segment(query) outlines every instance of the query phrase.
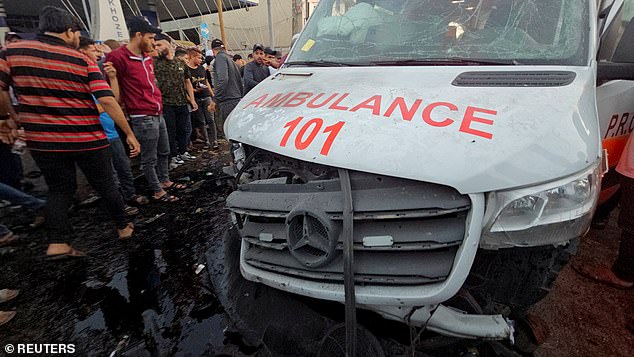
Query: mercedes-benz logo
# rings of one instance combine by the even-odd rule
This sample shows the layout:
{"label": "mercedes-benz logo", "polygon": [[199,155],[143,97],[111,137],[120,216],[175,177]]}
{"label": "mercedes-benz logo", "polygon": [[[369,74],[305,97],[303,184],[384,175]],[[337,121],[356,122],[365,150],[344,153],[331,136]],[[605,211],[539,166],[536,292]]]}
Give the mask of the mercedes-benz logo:
{"label": "mercedes-benz logo", "polygon": [[320,214],[306,210],[301,209],[291,212],[287,219],[287,238],[288,248],[293,257],[305,266],[312,268],[317,268],[325,265],[331,262],[336,255],[336,251],[338,236],[333,224],[329,219],[325,218],[325,214]]}

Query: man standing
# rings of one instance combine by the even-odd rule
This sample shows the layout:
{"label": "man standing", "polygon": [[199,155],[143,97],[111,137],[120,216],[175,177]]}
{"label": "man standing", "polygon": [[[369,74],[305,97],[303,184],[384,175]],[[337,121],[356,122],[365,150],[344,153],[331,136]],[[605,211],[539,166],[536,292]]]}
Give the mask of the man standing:
{"label": "man standing", "polygon": [[[111,158],[108,141],[101,125],[94,97],[126,135],[132,155],[139,155],[139,145],[108,85],[104,80],[96,64],[75,49],[79,46],[80,28],[77,20],[68,12],[57,7],[47,6],[42,9],[39,20],[39,34],[36,40],[22,41],[8,45],[7,50],[0,55],[0,113],[10,113],[0,116],[1,139],[11,142],[15,135],[13,131],[19,122],[25,129],[27,143],[33,157],[44,176],[49,189],[49,196],[45,211],[49,242],[46,255],[51,259],[82,257],[86,255],[69,244],[73,233],[68,217],[68,210],[76,189],[76,164],[81,169],[92,186],[103,198],[107,208],[116,221],[119,237],[123,239],[131,237],[134,227],[126,218],[123,201],[113,181]],[[19,117],[12,109],[7,90],[14,84],[21,105]]]}
{"label": "man standing", "polygon": [[218,148],[217,141],[217,134],[214,121],[214,114],[207,109],[212,101],[213,92],[211,86],[206,77],[206,71],[202,64],[202,54],[197,48],[192,48],[188,50],[189,60],[188,64],[191,75],[191,81],[194,88],[194,93],[198,109],[192,112],[192,123],[196,130],[200,132],[199,138],[202,137],[206,145],[216,149]]}
{"label": "man standing", "polygon": [[192,160],[196,158],[187,152],[187,147],[190,141],[191,134],[190,113],[188,103],[193,109],[197,109],[197,105],[195,99],[191,79],[190,69],[185,62],[175,56],[168,37],[161,35],[156,43],[155,48],[158,54],[155,65],[157,83],[162,94],[164,118],[168,129],[172,159],[171,164],[179,164],[183,162],[182,160]]}
{"label": "man standing", "polygon": [[164,190],[172,187],[177,189],[185,187],[171,182],[168,171],[170,149],[166,125],[162,113],[162,99],[160,89],[156,86],[153,59],[147,54],[154,50],[154,38],[160,30],[152,26],[143,17],[134,17],[129,20],[128,28],[130,33],[130,40],[128,44],[106,55],[106,62],[111,62],[116,70],[122,101],[130,118],[131,124],[141,143],[141,159],[144,175],[154,193],[152,197],[156,200],[164,202],[174,202],[179,199]]}
{"label": "man standing", "polygon": [[[226,53],[224,43],[218,39],[214,39],[211,44],[212,49],[216,57],[213,63],[213,68],[215,96],[215,102],[220,107],[221,117],[217,123],[219,131],[224,134],[223,127],[226,119],[242,98],[243,88],[242,79],[238,68],[231,56]],[[207,109],[212,112],[216,109],[213,102]]]}
{"label": "man standing", "polygon": [[[112,153],[112,162],[115,173],[113,177],[126,204],[125,211],[127,215],[133,215],[138,213],[138,209],[129,205],[137,206],[149,203],[147,197],[141,196],[136,194],[130,160],[126,153],[124,146],[116,129],[115,124],[111,117],[103,109],[100,105],[97,105],[100,115],[100,120],[109,142]],[[85,37],[80,37],[80,43],[79,50],[95,63],[99,61],[103,55],[93,40]],[[110,62],[105,62],[103,66],[115,98],[119,100],[119,87],[116,75],[116,71]]]}
{"label": "man standing", "polygon": [[245,89],[244,93],[245,95],[258,84],[263,80],[267,78],[270,74],[269,68],[267,64],[265,64],[265,56],[264,47],[260,44],[255,44],[253,48],[253,61],[246,64],[244,71],[244,85]]}
{"label": "man standing", "polygon": [[246,62],[242,57],[241,55],[237,54],[236,53],[233,57],[234,62],[236,63],[240,70],[240,71],[241,76],[244,76],[244,68],[246,64]]}

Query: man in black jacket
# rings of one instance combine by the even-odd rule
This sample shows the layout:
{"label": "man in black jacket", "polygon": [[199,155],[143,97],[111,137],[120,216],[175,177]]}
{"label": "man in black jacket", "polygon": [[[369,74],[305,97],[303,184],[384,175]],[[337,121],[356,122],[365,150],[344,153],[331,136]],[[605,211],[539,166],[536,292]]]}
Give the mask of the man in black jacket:
{"label": "man in black jacket", "polygon": [[[215,60],[213,64],[213,72],[215,96],[215,103],[219,105],[221,113],[220,120],[216,123],[219,127],[219,131],[224,134],[223,127],[226,119],[242,98],[243,92],[243,84],[239,69],[231,56],[226,53],[224,44],[219,38],[212,41],[211,46],[215,56]],[[211,103],[209,111],[213,112],[215,109]]]}
{"label": "man in black jacket", "polygon": [[265,56],[266,56],[264,47],[260,44],[256,44],[253,48],[253,56],[254,60],[246,65],[244,71],[244,78],[245,90],[244,94],[246,94],[256,86],[270,75],[269,67],[265,62]]}

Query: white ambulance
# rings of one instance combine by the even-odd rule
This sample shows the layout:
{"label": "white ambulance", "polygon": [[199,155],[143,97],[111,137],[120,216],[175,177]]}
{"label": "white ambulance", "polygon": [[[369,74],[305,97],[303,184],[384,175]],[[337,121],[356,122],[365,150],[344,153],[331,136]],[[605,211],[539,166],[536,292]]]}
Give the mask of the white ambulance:
{"label": "white ambulance", "polygon": [[[445,335],[466,338],[513,339],[514,319],[521,319],[532,305],[542,299],[588,228],[600,194],[602,176],[615,164],[629,134],[634,128],[634,84],[626,79],[631,66],[611,62],[634,63],[634,1],[560,0],[321,0],[281,70],[247,94],[224,125],[232,145],[239,187],[226,199],[240,243],[240,268],[243,278],[294,294],[339,302]],[[601,198],[606,201],[615,191],[615,185]]]}

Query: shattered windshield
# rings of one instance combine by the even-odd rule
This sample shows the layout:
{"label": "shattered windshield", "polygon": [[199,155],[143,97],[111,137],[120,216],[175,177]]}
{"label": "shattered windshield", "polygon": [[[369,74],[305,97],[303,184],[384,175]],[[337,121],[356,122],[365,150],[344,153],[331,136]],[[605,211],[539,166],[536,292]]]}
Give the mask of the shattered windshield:
{"label": "shattered windshield", "polygon": [[299,39],[288,61],[290,65],[314,64],[339,65],[421,64],[439,62],[451,62],[473,64],[531,64],[584,65],[588,62],[589,8],[588,0],[322,0]]}

